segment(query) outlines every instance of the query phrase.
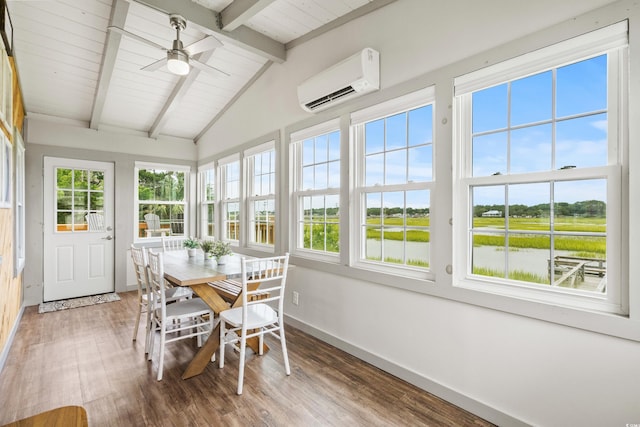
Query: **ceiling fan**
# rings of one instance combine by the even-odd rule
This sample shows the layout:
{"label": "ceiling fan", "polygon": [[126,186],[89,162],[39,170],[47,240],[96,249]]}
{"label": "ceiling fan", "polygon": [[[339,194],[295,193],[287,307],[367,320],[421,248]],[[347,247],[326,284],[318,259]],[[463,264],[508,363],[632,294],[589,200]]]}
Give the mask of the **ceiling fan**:
{"label": "ceiling fan", "polygon": [[166,64],[167,68],[171,73],[183,76],[188,74],[192,66],[200,70],[208,72],[218,76],[230,76],[226,72],[210,66],[193,58],[193,55],[220,47],[222,43],[214,37],[210,35],[185,47],[180,39],[180,32],[186,28],[186,20],[181,16],[177,14],[169,14],[170,25],[176,30],[176,38],[173,42],[172,48],[168,49],[154,42],[116,26],[109,26],[108,29],[114,31],[138,41],[167,52],[167,56],[142,68],[142,70],[153,71],[159,69]]}

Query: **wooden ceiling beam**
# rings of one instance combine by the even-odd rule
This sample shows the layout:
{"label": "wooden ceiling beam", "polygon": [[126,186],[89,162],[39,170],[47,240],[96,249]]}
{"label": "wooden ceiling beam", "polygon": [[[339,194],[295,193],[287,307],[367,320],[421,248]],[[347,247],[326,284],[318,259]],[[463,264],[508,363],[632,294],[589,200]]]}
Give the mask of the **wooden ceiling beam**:
{"label": "wooden ceiling beam", "polygon": [[282,63],[286,60],[286,52],[284,44],[242,25],[231,31],[222,30],[220,23],[220,14],[190,0],[132,0],[167,14],[176,13],[184,17],[188,22],[201,28],[203,32],[210,34],[218,38],[224,43],[232,44],[257,54],[273,62]]}
{"label": "wooden ceiling beam", "polygon": [[274,2],[274,0],[235,0],[220,12],[220,20],[222,29],[226,31],[232,31],[244,24],[252,17]]}
{"label": "wooden ceiling beam", "polygon": [[[158,138],[159,134],[166,123],[170,118],[172,114],[179,106],[181,101],[196,79],[200,71],[199,69],[192,67],[188,75],[181,77],[149,131],[149,138]],[[206,63],[213,55],[213,51],[208,51],[194,56],[193,58],[201,62]]]}
{"label": "wooden ceiling beam", "polygon": [[[99,126],[112,77],[115,63],[121,40],[121,34],[111,31],[107,31],[105,45],[96,90],[89,127],[92,129],[97,130]],[[122,0],[115,0],[112,5],[110,20],[109,26],[117,26],[123,28],[127,17],[129,6],[129,2]]]}

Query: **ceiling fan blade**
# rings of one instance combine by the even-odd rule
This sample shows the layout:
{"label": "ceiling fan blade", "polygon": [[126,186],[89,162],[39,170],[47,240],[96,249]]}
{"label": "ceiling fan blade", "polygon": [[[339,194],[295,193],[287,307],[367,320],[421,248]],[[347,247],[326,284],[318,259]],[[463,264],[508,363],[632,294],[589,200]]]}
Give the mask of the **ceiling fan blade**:
{"label": "ceiling fan blade", "polygon": [[218,77],[225,76],[223,77],[228,77],[231,75],[227,73],[214,67],[212,67],[206,64],[192,58],[189,60],[189,64],[194,67],[198,69],[209,73]]}
{"label": "ceiling fan blade", "polygon": [[166,63],[166,58],[162,58],[162,59],[156,61],[142,68],[141,69],[141,70],[148,71],[155,71],[159,69],[165,65]]}
{"label": "ceiling fan blade", "polygon": [[114,31],[123,35],[131,38],[140,42],[156,48],[165,51],[169,50],[168,49],[154,42],[118,27],[114,26],[110,26],[106,29]]}
{"label": "ceiling fan blade", "polygon": [[210,35],[187,46],[183,49],[190,56],[194,55],[198,53],[214,49],[222,46],[222,42]]}

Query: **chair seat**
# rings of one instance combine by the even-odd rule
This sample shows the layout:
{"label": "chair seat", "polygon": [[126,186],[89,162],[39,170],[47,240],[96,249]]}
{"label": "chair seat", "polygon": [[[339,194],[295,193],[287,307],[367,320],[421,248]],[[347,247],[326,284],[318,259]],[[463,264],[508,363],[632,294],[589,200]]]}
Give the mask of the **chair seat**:
{"label": "chair seat", "polygon": [[[247,329],[253,329],[272,324],[278,321],[278,314],[273,308],[266,304],[256,304],[247,307]],[[236,327],[242,324],[242,307],[238,307],[223,311],[220,314],[220,319]]]}
{"label": "chair seat", "polygon": [[[212,311],[203,300],[199,298],[191,298],[193,299],[179,301],[166,305],[166,317],[169,321],[172,318],[183,317],[191,315],[197,316],[210,313]],[[161,315],[158,308],[156,311],[159,317]]]}

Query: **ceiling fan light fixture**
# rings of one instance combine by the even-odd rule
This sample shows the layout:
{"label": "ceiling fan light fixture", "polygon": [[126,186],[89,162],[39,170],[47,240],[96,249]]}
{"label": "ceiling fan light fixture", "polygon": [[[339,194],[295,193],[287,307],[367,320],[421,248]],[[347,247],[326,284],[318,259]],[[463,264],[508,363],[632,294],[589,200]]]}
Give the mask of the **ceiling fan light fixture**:
{"label": "ceiling fan light fixture", "polygon": [[171,50],[167,52],[167,67],[170,72],[174,74],[183,76],[188,74],[190,70],[189,61],[188,55],[182,51],[176,50]]}

